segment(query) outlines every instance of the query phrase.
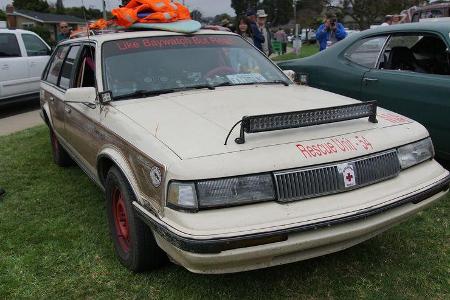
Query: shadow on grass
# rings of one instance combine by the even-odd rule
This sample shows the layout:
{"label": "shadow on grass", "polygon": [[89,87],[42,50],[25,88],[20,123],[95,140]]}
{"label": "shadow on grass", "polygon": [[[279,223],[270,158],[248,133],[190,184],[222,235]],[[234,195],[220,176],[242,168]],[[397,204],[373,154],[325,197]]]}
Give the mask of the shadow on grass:
{"label": "shadow on grass", "polygon": [[58,168],[52,163],[47,129],[43,126],[14,135],[0,138],[0,185],[9,191],[0,204],[0,298],[158,298],[171,299],[252,298],[257,299],[268,298],[379,298],[446,298],[449,294],[448,276],[449,242],[449,201],[444,201],[413,219],[369,241],[341,252],[293,264],[255,271],[225,275],[201,275],[193,274],[178,266],[169,264],[159,270],[141,274],[132,274],[119,264],[115,257],[107,228],[103,193],[76,166],[66,169]]}

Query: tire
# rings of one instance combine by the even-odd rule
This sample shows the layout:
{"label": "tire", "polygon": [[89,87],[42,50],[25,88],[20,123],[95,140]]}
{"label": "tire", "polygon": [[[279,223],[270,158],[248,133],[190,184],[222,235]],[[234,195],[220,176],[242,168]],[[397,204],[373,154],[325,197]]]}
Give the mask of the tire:
{"label": "tire", "polygon": [[53,128],[49,127],[50,129],[50,139],[52,151],[52,155],[54,163],[59,166],[62,167],[68,167],[74,164],[72,159],[67,152],[62,146],[58,140]]}
{"label": "tire", "polygon": [[167,262],[167,256],[158,246],[151,230],[138,216],[133,208],[132,203],[136,200],[128,182],[117,167],[112,167],[108,172],[105,188],[106,190],[106,204],[107,214],[110,232],[114,245],[115,252],[121,264],[134,272],[141,272],[160,267]]}

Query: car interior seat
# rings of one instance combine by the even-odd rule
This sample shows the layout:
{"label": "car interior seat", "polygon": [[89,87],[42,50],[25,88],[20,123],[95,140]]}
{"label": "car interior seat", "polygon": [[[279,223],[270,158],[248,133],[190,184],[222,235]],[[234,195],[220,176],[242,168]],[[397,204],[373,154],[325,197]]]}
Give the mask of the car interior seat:
{"label": "car interior seat", "polygon": [[387,63],[385,66],[386,69],[395,70],[411,71],[415,72],[424,73],[426,72],[418,65],[415,57],[412,50],[407,47],[392,47],[389,58]]}

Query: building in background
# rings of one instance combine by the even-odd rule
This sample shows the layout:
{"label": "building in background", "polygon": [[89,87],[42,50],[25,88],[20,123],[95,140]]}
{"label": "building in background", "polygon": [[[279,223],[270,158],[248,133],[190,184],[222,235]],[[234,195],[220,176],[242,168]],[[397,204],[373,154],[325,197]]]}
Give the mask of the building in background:
{"label": "building in background", "polygon": [[74,16],[45,13],[31,11],[27,10],[15,9],[11,4],[6,7],[7,20],[8,28],[13,29],[22,29],[29,30],[34,27],[41,26],[47,29],[50,33],[51,39],[56,40],[56,36],[60,33],[59,31],[58,24],[62,22],[66,22],[73,30],[77,30],[79,26],[85,25],[86,23],[84,20]]}

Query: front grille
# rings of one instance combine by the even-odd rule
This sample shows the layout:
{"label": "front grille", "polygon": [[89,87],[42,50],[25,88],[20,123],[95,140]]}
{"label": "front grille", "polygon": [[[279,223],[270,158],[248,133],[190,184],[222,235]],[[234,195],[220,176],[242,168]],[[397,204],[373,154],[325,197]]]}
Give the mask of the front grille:
{"label": "front grille", "polygon": [[[359,188],[395,177],[400,173],[401,169],[396,150],[393,150],[379,154],[337,164],[321,166],[315,168],[301,169],[275,173],[276,189],[277,187],[278,200],[285,202],[302,200],[327,195],[339,193]],[[350,166],[354,173],[348,179],[354,183],[346,186],[345,175],[341,170],[343,166]]]}

